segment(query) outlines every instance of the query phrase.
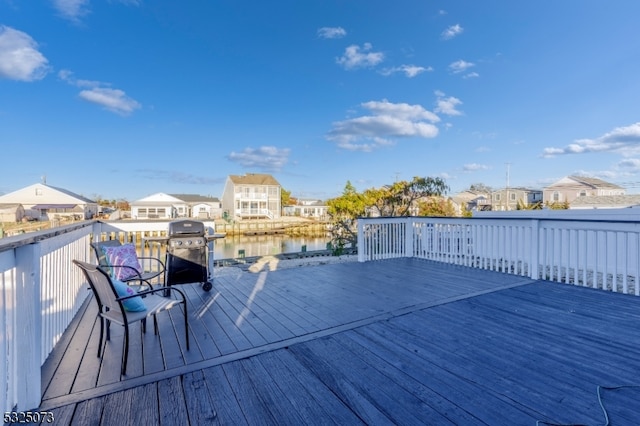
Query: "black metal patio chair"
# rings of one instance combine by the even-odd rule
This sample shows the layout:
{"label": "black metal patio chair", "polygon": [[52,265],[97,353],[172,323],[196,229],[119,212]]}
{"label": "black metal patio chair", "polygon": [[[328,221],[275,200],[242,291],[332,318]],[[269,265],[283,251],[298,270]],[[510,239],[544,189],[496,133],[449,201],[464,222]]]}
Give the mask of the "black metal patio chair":
{"label": "black metal patio chair", "polygon": [[[106,341],[110,340],[110,325],[112,321],[123,326],[125,330],[122,360],[121,374],[125,376],[128,357],[129,337],[129,325],[138,321],[142,321],[143,332],[146,332],[146,318],[153,316],[155,335],[159,332],[156,314],[183,304],[185,329],[186,349],[189,350],[189,334],[187,305],[184,293],[175,287],[159,287],[137,293],[127,285],[115,280],[100,266],[76,260],[72,262],[82,270],[92,290],[98,305],[98,315],[100,319],[100,342],[98,346],[98,357],[101,357],[101,352],[106,325]],[[155,294],[159,292],[166,292],[171,296],[175,291],[179,295],[178,299],[171,297],[163,297]]]}

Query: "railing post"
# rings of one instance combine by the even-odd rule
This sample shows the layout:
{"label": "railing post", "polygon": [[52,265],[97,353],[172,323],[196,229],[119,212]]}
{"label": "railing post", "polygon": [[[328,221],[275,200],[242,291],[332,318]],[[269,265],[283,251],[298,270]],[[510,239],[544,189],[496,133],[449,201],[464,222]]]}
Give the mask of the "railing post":
{"label": "railing post", "polygon": [[14,377],[20,377],[20,380],[16,380],[16,396],[18,403],[17,410],[25,410],[40,406],[41,399],[41,335],[42,331],[41,318],[40,287],[40,244],[34,243],[16,248],[16,261],[15,294],[14,306],[16,307],[14,314],[16,330],[14,347],[15,373]]}
{"label": "railing post", "polygon": [[537,280],[539,276],[539,250],[540,246],[539,219],[531,219],[531,246],[529,274],[529,278],[535,279]]}
{"label": "railing post", "polygon": [[414,225],[413,218],[408,217],[404,220],[405,236],[405,245],[404,252],[405,250],[404,257],[414,257]]}
{"label": "railing post", "polygon": [[365,248],[364,235],[364,227],[363,220],[357,220],[357,246],[358,258],[358,262],[365,262],[366,260]]}
{"label": "railing post", "polygon": [[[100,241],[102,233],[103,226],[102,222],[96,221],[95,221],[92,226],[92,232],[91,239],[90,243],[92,243]],[[93,250],[90,250],[92,258],[94,255]],[[97,262],[97,258],[93,260]]]}

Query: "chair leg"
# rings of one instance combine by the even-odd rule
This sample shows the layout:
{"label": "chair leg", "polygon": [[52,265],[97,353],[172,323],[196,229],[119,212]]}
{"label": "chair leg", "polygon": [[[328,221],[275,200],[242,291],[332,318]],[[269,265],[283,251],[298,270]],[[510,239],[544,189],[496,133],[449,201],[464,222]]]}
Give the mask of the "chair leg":
{"label": "chair leg", "polygon": [[125,327],[125,332],[123,349],[122,366],[121,371],[121,375],[126,375],[126,370],[128,358],[129,336],[129,331],[128,322],[127,324],[125,320],[124,329]]}
{"label": "chair leg", "polygon": [[143,333],[146,333],[146,318],[145,318],[141,320],[142,324],[142,327]]}
{"label": "chair leg", "polygon": [[154,334],[157,335],[158,335],[159,331],[158,322],[157,323],[157,318],[156,314],[153,315],[154,325]]}
{"label": "chair leg", "polygon": [[103,317],[99,316],[100,324],[100,336],[99,340],[97,357],[100,358],[103,341],[104,333],[104,323],[105,319]]}
{"label": "chair leg", "polygon": [[110,339],[110,325],[111,321],[107,319],[106,322],[106,340],[109,341]]}

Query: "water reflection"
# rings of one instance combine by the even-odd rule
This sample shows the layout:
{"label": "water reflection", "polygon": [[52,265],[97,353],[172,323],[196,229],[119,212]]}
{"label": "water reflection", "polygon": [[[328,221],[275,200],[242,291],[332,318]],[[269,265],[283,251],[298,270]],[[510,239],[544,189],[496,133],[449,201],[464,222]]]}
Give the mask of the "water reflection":
{"label": "water reflection", "polygon": [[261,235],[253,236],[235,235],[216,240],[214,244],[214,259],[222,259],[237,258],[239,250],[244,250],[245,257],[272,255],[284,253],[293,253],[302,251],[302,246],[306,246],[306,251],[321,250],[326,249],[327,243],[331,240],[327,237],[295,237],[284,235]]}

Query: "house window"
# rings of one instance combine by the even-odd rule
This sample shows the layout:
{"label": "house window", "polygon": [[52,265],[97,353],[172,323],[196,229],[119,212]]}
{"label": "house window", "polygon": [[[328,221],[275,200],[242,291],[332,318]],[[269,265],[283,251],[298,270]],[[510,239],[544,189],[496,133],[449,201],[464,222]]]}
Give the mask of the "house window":
{"label": "house window", "polygon": [[553,201],[555,202],[560,201],[560,196],[559,192],[555,191],[553,194]]}
{"label": "house window", "polygon": [[35,188],[35,194],[36,196],[40,196],[44,194],[43,193],[42,188]]}
{"label": "house window", "polygon": [[511,193],[510,196],[511,201],[515,201],[516,199],[516,193]]}
{"label": "house window", "polygon": [[147,209],[145,208],[139,208],[138,211],[138,216],[141,217],[147,217]]}
{"label": "house window", "polygon": [[586,196],[587,194],[585,190],[581,190],[583,191],[580,191],[579,196],[582,197]]}
{"label": "house window", "polygon": [[501,198],[500,194],[494,194],[494,200],[496,201],[500,201],[501,199]]}

